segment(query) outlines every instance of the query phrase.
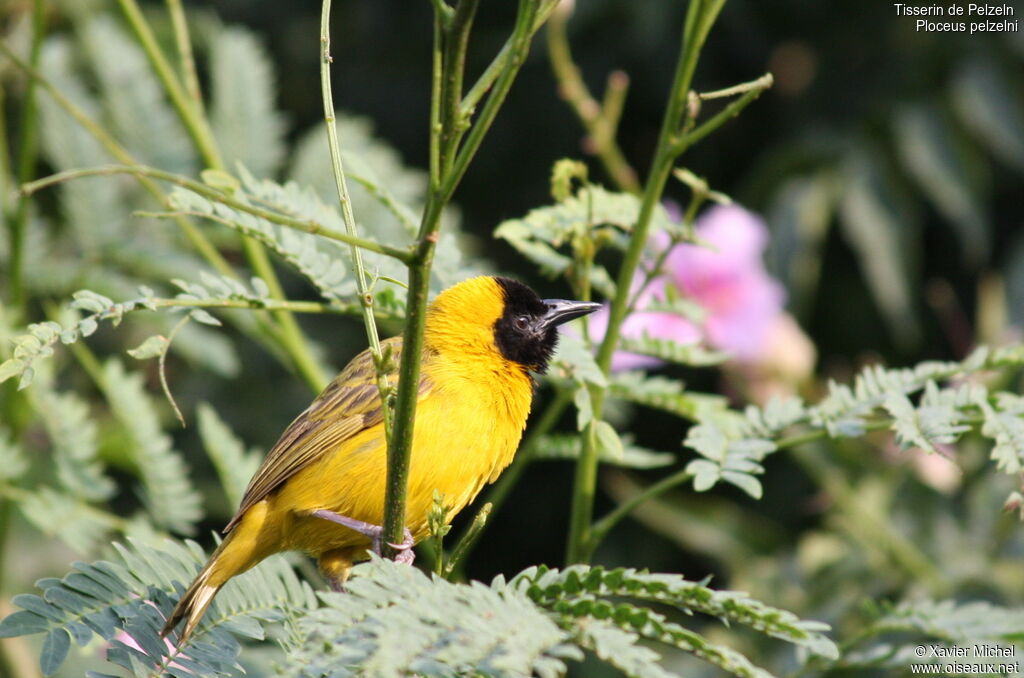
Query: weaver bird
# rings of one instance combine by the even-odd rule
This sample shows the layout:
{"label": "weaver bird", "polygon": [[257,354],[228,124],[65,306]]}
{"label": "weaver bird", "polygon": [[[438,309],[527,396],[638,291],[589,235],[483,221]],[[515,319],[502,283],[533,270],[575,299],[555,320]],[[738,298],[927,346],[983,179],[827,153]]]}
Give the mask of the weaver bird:
{"label": "weaver bird", "polygon": [[[534,386],[531,374],[544,372],[558,340],[557,326],[600,308],[597,303],[541,299],[523,283],[500,277],[476,277],[441,292],[428,308],[408,479],[404,560],[411,562],[411,546],[428,535],[427,517],[436,491],[441,493],[452,517],[473,500],[485,484],[494,481],[513,459],[529,414]],[[179,601],[162,632],[166,635],[185,619],[178,645],[185,644],[222,585],[273,553],[300,549],[317,558],[320,570],[334,589],[341,588],[355,561],[366,559],[367,548],[378,548],[384,512],[386,449],[381,405],[372,355],[365,350],[290,424],[249,483],[238,510],[223,532],[227,535]],[[403,345],[399,337],[382,342],[398,360]],[[389,379],[396,384],[397,370]]]}

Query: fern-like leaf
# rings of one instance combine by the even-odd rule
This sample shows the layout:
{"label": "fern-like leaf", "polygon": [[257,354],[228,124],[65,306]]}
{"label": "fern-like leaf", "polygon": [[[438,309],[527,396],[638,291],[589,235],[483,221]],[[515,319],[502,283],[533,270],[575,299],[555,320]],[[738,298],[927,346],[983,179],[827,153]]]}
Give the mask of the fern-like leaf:
{"label": "fern-like leaf", "polygon": [[[555,571],[544,567],[527,569],[509,582],[543,607],[555,607],[559,602],[583,600],[593,602],[593,597],[621,597],[652,601],[675,606],[685,611],[705,613],[723,620],[744,625],[762,633],[794,644],[823,657],[838,657],[838,651],[834,643],[821,633],[829,627],[819,622],[801,620],[789,612],[771,607],[738,591],[716,591],[699,582],[689,581],[677,574],[649,574],[630,569],[607,570],[603,568],[578,565]],[[582,614],[585,608],[577,608],[575,614]]]}
{"label": "fern-like leaf", "polygon": [[172,595],[183,590],[207,557],[196,544],[166,541],[158,548],[132,542],[127,546],[117,545],[118,562],[74,563],[72,572],[61,579],[44,579],[37,582],[41,595],[17,595],[13,601],[21,609],[0,621],[0,638],[46,632],[40,662],[44,674],[51,675],[63,662],[72,639],[82,647],[98,636],[111,643],[106,659],[137,676],[161,675],[165,670],[176,677],[237,675],[239,643],[228,631],[258,638],[265,636],[259,621],[279,621],[288,610],[307,609],[316,603],[310,587],[299,581],[282,557],[276,555],[228,582],[215,600],[189,645],[182,652],[158,635],[175,601]]}
{"label": "fern-like leaf", "polygon": [[218,32],[213,41],[210,57],[212,102],[210,113],[211,126],[229,168],[240,162],[259,176],[273,176],[284,155],[283,139],[285,128],[281,114],[276,110],[274,73],[269,56],[253,34],[240,28],[228,28]]}
{"label": "fern-like leaf", "polygon": [[442,676],[477,674],[492,676],[558,676],[565,670],[564,658],[579,656],[567,643],[569,635],[515,587],[452,584],[443,580],[431,579],[418,570],[378,558],[358,567],[346,594],[321,594],[326,607],[297,621],[302,643],[289,654],[295,676],[399,676],[403,675]]}
{"label": "fern-like leaf", "polygon": [[[665,452],[658,452],[633,444],[631,438],[623,435],[621,454],[615,455],[608,452],[606,447],[599,445],[599,460],[603,463],[629,468],[646,469],[664,467],[672,464],[675,460],[675,455]],[[534,458],[541,460],[570,460],[578,458],[582,447],[580,436],[575,434],[553,434],[544,436],[539,440],[534,452]]]}
{"label": "fern-like leaf", "polygon": [[219,416],[214,408],[206,403],[200,403],[197,408],[198,429],[208,455],[213,462],[232,507],[238,505],[250,479],[254,474],[262,460],[262,454],[257,450],[246,450],[242,441],[238,439],[228,426]]}
{"label": "fern-like leaf", "polygon": [[150,514],[159,525],[181,533],[192,533],[196,522],[202,517],[201,498],[189,480],[186,465],[181,454],[173,449],[170,437],[162,430],[153,400],[144,389],[141,375],[127,372],[121,362],[112,359],[105,364],[103,375],[104,390],[113,413],[129,435],[131,442],[129,451],[144,489],[144,497]]}

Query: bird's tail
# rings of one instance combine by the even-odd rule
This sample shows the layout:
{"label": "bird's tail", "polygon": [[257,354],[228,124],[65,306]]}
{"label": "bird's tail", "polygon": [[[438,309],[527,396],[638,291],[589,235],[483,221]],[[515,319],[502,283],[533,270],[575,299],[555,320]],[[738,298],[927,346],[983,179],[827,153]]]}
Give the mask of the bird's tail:
{"label": "bird's tail", "polygon": [[178,647],[184,646],[194,631],[207,609],[222,586],[227,581],[227,577],[216,577],[217,582],[211,581],[211,576],[218,567],[219,563],[219,558],[231,540],[230,535],[214,552],[206,564],[189,587],[181,597],[162,630],[161,635],[165,637],[171,633],[184,618],[185,624],[178,640]]}

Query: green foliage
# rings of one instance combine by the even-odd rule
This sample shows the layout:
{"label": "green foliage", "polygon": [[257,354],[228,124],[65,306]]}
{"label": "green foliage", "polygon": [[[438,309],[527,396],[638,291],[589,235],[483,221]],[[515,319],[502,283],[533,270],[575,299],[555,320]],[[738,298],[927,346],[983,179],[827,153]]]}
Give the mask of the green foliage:
{"label": "green foliage", "polygon": [[194,542],[183,544],[168,540],[157,547],[133,542],[126,546],[115,544],[118,560],[74,564],[73,571],[61,579],[43,579],[36,583],[42,595],[19,595],[12,601],[21,609],[0,621],[0,637],[7,638],[36,633],[46,633],[39,664],[44,675],[53,675],[66,659],[72,638],[78,646],[86,646],[96,635],[109,643],[106,660],[136,676],[148,676],[165,671],[177,677],[235,675],[240,646],[234,635],[264,639],[263,623],[279,622],[315,605],[310,587],[299,580],[282,557],[271,558],[229,582],[218,596],[190,644],[183,652],[158,635],[174,603],[171,594],[182,591],[206,556]]}
{"label": "green foliage", "polygon": [[[601,447],[599,458],[601,462],[621,467],[643,469],[658,468],[670,465],[675,461],[675,455],[665,452],[658,452],[633,444],[630,437],[623,436],[621,451],[617,454],[605,447]],[[534,454],[536,459],[565,460],[578,459],[582,445],[579,436],[575,434],[551,434],[541,438],[536,446]]]}
{"label": "green foliage", "polygon": [[[991,393],[977,382],[940,388],[937,382],[964,378],[983,370],[1024,365],[1024,354],[1019,347],[992,349],[981,347],[961,362],[925,362],[912,369],[886,369],[876,365],[865,368],[850,386],[830,382],[829,395],[813,406],[807,407],[799,399],[771,400],[764,408],[748,407],[742,418],[713,412],[688,432],[685,444],[704,457],[690,462],[688,469],[693,474],[695,490],[705,491],[720,481],[732,483],[756,498],[762,493],[760,483],[754,476],[762,472],[761,462],[767,455],[788,444],[821,437],[843,438],[863,435],[867,430],[882,427],[893,429],[902,448],[917,447],[930,452],[957,441],[975,423],[984,422],[980,433],[995,442],[991,455],[999,470],[1013,474],[1021,469],[1024,409],[1016,395],[1003,392]],[[790,440],[781,436],[794,425],[808,429]],[[917,406],[907,397],[924,390]],[[891,420],[876,418],[880,409],[892,416]]]}
{"label": "green foliage", "polygon": [[103,388],[112,412],[128,434],[127,452],[143,484],[143,497],[152,518],[159,525],[182,534],[193,534],[195,523],[202,517],[201,498],[188,477],[187,467],[181,454],[172,448],[172,439],[163,431],[153,400],[144,389],[141,375],[127,372],[120,361],[111,358],[104,367]]}
{"label": "green foliage", "polygon": [[198,429],[207,453],[215,467],[231,505],[235,506],[239,504],[249,480],[254,474],[262,460],[262,453],[255,449],[246,450],[244,445],[221,418],[213,407],[204,402],[197,407],[197,417]]}
{"label": "green foliage", "polygon": [[[540,271],[552,278],[566,274],[573,264],[574,256],[561,253],[559,249],[569,245],[575,248],[580,246],[577,241],[585,234],[593,242],[594,252],[606,247],[624,249],[639,212],[640,200],[632,194],[612,192],[599,186],[587,184],[557,204],[532,210],[523,218],[504,221],[495,229],[494,236],[505,240],[527,258],[539,267]],[[590,272],[590,283],[606,297],[614,296],[614,284],[605,267],[596,264]],[[653,229],[658,230],[671,230],[675,228],[664,209],[659,206],[655,211]]]}
{"label": "green foliage", "polygon": [[358,675],[397,676],[412,673],[427,676],[444,676],[474,673],[497,676],[561,675],[567,659],[580,657],[568,642],[569,634],[519,590],[499,583],[493,586],[453,584],[439,579],[432,580],[418,570],[377,559],[359,567],[345,594],[321,594],[325,607],[297,620],[298,644],[288,653],[293,675],[315,677]]}
{"label": "green foliage", "polygon": [[[916,600],[904,602],[897,605],[885,604],[872,609],[873,620],[862,630],[859,646],[849,651],[839,662],[841,667],[898,670],[916,662],[943,665],[953,661],[960,663],[1010,663],[1020,660],[1019,642],[1024,636],[1024,614],[1018,609],[1012,609],[985,602],[959,604],[953,601]],[[985,658],[974,650],[976,645],[1012,651],[1010,658],[999,656]],[[968,656],[955,654],[955,648],[971,648]],[[910,642],[897,643],[893,640],[902,637],[910,637]],[[956,673],[951,666],[945,673]],[[923,653],[914,649],[924,647]]]}
{"label": "green foliage", "polygon": [[237,28],[228,27],[220,31],[211,48],[210,63],[212,100],[210,108],[210,122],[227,166],[233,168],[237,163],[248,168],[257,176],[273,176],[285,153],[284,140],[285,127],[283,117],[276,109],[275,100],[276,86],[273,69],[267,53],[250,32]]}

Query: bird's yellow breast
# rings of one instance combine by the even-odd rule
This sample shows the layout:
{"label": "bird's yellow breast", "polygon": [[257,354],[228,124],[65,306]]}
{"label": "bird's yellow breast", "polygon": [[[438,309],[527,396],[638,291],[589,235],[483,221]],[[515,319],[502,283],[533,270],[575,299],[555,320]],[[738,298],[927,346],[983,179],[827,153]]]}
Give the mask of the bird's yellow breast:
{"label": "bird's yellow breast", "polygon": [[[455,514],[471,502],[486,483],[493,481],[511,461],[518,446],[530,407],[533,384],[522,369],[501,360],[485,360],[478,356],[449,356],[442,352],[428,354],[422,369],[430,385],[417,404],[408,482],[406,523],[417,542],[427,535],[427,515],[436,489]],[[339,445],[337,449],[293,476],[267,501],[271,503],[269,514],[281,521],[276,530],[284,548],[303,550],[314,555],[340,547],[366,543],[366,539],[348,529],[308,515],[314,510],[325,509],[379,526],[383,520],[387,453],[381,424],[362,431]]]}

